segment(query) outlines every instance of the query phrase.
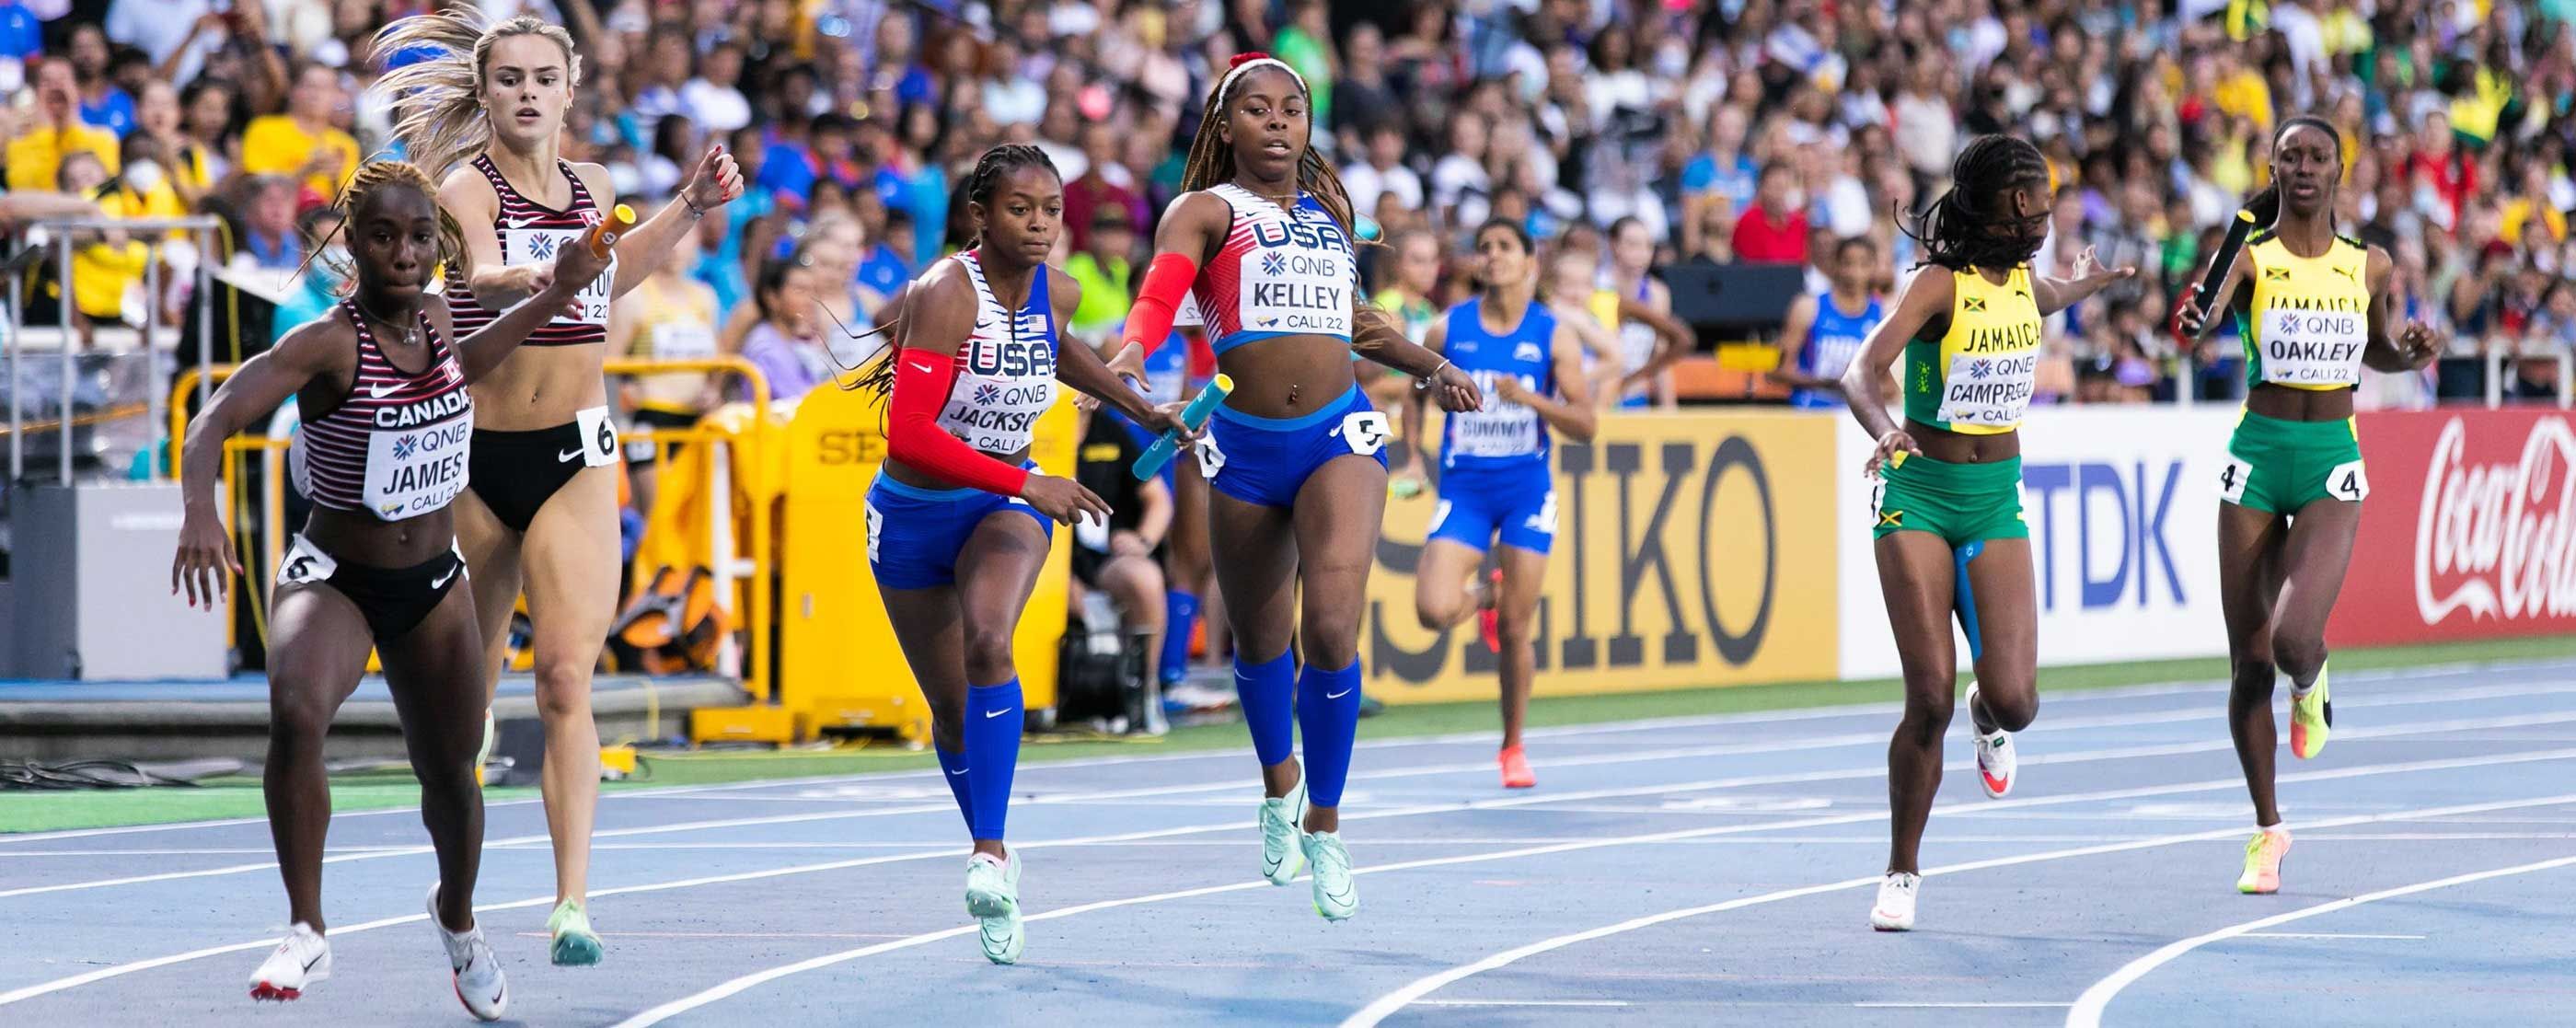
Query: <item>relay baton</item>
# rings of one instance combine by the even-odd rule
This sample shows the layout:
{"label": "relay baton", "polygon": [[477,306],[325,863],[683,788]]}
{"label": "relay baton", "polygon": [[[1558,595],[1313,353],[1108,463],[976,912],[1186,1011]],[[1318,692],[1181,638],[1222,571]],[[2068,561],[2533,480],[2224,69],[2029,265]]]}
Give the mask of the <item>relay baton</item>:
{"label": "relay baton", "polygon": [[[1201,428],[1230,391],[1232,385],[1230,377],[1221,373],[1180,412],[1180,420],[1192,433]],[[1181,444],[1181,436],[1177,430],[1167,430],[1134,462],[1131,469],[1136,479],[1142,481],[1154,478],[1177,453]]]}

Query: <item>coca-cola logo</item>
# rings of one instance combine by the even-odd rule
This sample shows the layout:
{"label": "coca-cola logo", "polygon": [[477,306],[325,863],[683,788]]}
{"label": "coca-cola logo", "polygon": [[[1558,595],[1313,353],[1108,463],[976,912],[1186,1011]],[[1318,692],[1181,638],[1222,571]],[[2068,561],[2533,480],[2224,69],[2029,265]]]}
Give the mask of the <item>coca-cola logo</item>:
{"label": "coca-cola logo", "polygon": [[2562,417],[2547,417],[2533,423],[2516,462],[2476,463],[2466,458],[2467,431],[2462,419],[2453,417],[2442,428],[2431,452],[2417,524],[2414,569],[2415,599],[2424,624],[2433,625],[2464,609],[2472,619],[2504,619],[2576,616],[2576,491],[2576,474],[2568,474],[2561,465],[2576,464],[2576,433]]}

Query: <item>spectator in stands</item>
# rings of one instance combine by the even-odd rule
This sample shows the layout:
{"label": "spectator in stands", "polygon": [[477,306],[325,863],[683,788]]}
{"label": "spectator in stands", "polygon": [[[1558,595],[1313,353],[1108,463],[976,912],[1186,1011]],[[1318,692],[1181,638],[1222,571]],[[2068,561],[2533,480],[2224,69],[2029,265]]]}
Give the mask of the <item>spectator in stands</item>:
{"label": "spectator in stands", "polygon": [[1160,475],[1139,481],[1129,470],[1143,450],[1115,413],[1101,413],[1085,408],[1077,416],[1077,480],[1108,503],[1112,513],[1106,521],[1085,520],[1074,525],[1072,610],[1079,616],[1085,591],[1096,590],[1108,595],[1118,615],[1122,635],[1138,636],[1145,662],[1143,680],[1150,687],[1159,680],[1158,664],[1166,620],[1166,587],[1161,561],[1164,540],[1172,524],[1175,505],[1170,487]]}
{"label": "spectator in stands", "polygon": [[1808,228],[1806,211],[1798,196],[1792,169],[1785,163],[1775,162],[1761,169],[1755,204],[1740,214],[1732,237],[1732,249],[1738,260],[1750,263],[1803,264],[1808,260]]}
{"label": "spectator in stands", "polygon": [[[117,230],[83,234],[73,256],[72,291],[79,317],[74,320],[84,345],[88,344],[95,323],[140,322],[125,315],[130,306],[139,313],[141,307],[129,305],[129,293],[139,285],[150,260],[148,245]],[[110,217],[127,216],[113,198],[121,191],[110,188],[108,171],[97,155],[83,150],[66,155],[58,170],[58,188],[63,193],[91,198],[99,202],[102,215]]]}
{"label": "spectator in stands", "polygon": [[180,205],[191,207],[215,184],[214,163],[191,137],[182,132],[180,94],[170,84],[156,79],[147,83],[138,97],[136,131],[126,138],[126,150],[154,161],[167,176],[169,185]]}
{"label": "spectator in stands", "polygon": [[91,153],[100,163],[106,175],[119,171],[121,149],[113,132],[80,121],[78,84],[70,61],[50,58],[38,65],[35,83],[37,101],[34,116],[28,128],[6,145],[6,184],[10,191],[44,191],[59,188],[63,166],[70,154]]}
{"label": "spectator in stands", "polygon": [[[1133,173],[1120,161],[1119,126],[1105,122],[1092,122],[1081,129],[1083,170],[1066,181],[1064,217],[1071,244],[1078,250],[1090,250],[1088,235],[1094,226],[1105,222],[1096,212],[1114,207],[1119,209],[1123,224],[1132,236],[1134,228],[1150,219]],[[1123,284],[1116,295],[1125,296]]]}
{"label": "spectator in stands", "polygon": [[334,116],[344,100],[337,69],[309,62],[296,70],[286,112],[254,118],[246,128],[241,145],[241,168],[252,175],[291,175],[320,202],[328,202],[358,166],[361,155],[355,138],[334,125]]}
{"label": "spectator in stands", "polygon": [[68,49],[69,64],[75,72],[80,98],[80,117],[85,123],[109,130],[120,138],[132,131],[135,123],[134,98],[116,85],[109,75],[109,53],[107,37],[98,24],[81,22],[72,28]]}
{"label": "spectator in stands", "polygon": [[279,175],[259,175],[244,180],[241,202],[236,207],[243,212],[243,224],[236,261],[245,256],[258,268],[291,271],[303,263],[306,248],[296,229],[299,187],[295,180]]}
{"label": "spectator in stands", "polygon": [[194,152],[193,160],[201,164],[207,190],[228,179],[238,166],[237,93],[230,85],[220,81],[200,79],[190,83],[180,94],[182,133],[186,138],[186,148]]}
{"label": "spectator in stands", "polygon": [[[831,378],[830,356],[824,349],[813,312],[815,305],[814,272],[791,258],[773,258],[763,263],[753,286],[756,319],[737,343],[740,354],[759,368],[768,382],[773,401],[795,399]],[[738,388],[737,399],[749,399],[748,390]]]}
{"label": "spectator in stands", "polygon": [[881,295],[890,295],[914,275],[914,265],[908,255],[915,253],[915,221],[908,211],[898,208],[884,211],[884,229],[857,269],[858,282]]}
{"label": "spectator in stands", "polygon": [[1065,269],[1082,288],[1082,299],[1068,327],[1074,337],[1096,348],[1112,340],[1124,323],[1130,305],[1131,259],[1139,242],[1128,212],[1122,204],[1110,203],[1095,207],[1082,249],[1063,264]]}
{"label": "spectator in stands", "polygon": [[1342,180],[1356,212],[1376,218],[1382,200],[1390,198],[1407,211],[1422,208],[1424,198],[1421,178],[1401,162],[1405,152],[1404,135],[1400,126],[1390,118],[1372,123],[1365,131],[1364,158],[1341,171]]}
{"label": "spectator in stands", "polygon": [[313,259],[304,266],[287,298],[279,303],[273,321],[272,345],[291,331],[329,312],[342,299],[342,286],[355,271],[345,240],[340,235],[345,217],[337,206],[323,205],[306,209],[297,219],[299,234]]}
{"label": "spectator in stands", "polygon": [[752,108],[739,86],[744,56],[742,44],[724,39],[707,50],[700,62],[697,76],[686,83],[680,90],[681,106],[694,123],[714,132],[731,132],[751,124]]}

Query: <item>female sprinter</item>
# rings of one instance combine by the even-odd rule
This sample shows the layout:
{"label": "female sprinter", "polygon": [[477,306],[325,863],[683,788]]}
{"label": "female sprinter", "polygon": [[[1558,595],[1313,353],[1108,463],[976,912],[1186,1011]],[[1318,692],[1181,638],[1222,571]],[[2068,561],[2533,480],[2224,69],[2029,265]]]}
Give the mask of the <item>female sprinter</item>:
{"label": "female sprinter", "polygon": [[[2334,198],[2343,173],[2340,133],[2323,119],[2303,115],[2284,121],[2272,145],[2272,183],[2243,206],[2257,228],[2237,253],[2223,248],[2215,261],[2227,276],[2216,294],[2237,317],[2246,352],[2248,395],[2220,478],[2219,566],[2232,669],[2229,714],[2233,738],[2255,809],[2257,832],[2247,845],[2238,890],[2250,894],[2274,894],[2291,840],[2278,812],[2274,778],[2276,734],[2272,700],[2276,671],[2291,679],[2291,749],[2303,760],[2323,749],[2331,723],[2323,632],[2349,561],[2368,483],[2352,420],[2361,367],[2393,373],[2423,368],[2448,344],[2439,331],[2411,322],[2392,338],[2397,318],[2388,253],[2334,233]],[[2185,303],[2180,327],[2197,340],[2216,323],[2199,304]]]}
{"label": "female sprinter", "polygon": [[[1988,795],[2000,797],[2012,788],[2015,765],[2010,736],[2035,718],[2036,609],[2028,532],[2022,518],[2018,427],[2028,406],[2045,317],[2074,304],[2135,269],[2103,270],[2086,250],[2069,281],[2034,275],[2026,265],[2046,239],[2051,210],[2049,169],[2035,146],[2014,136],[1975,138],[1954,159],[1951,190],[1918,223],[1925,261],[1949,273],[1916,275],[1841,378],[1848,407],[1877,443],[1866,470],[1882,480],[1876,496],[1875,554],[1889,616],[1900,648],[1906,695],[1904,712],[1889,749],[1892,844],[1888,869],[1869,920],[1879,931],[1909,931],[1915,916],[1919,844],[1941,776],[1942,738],[1952,713],[1957,663],[1949,616],[1955,605],[1969,644],[1976,680],[1967,693],[1981,782]],[[1905,423],[1898,425],[1880,403],[1879,382],[1902,350]]]}
{"label": "female sprinter", "polygon": [[[1438,387],[1444,410],[1473,410],[1482,398],[1466,373],[1404,338],[1399,328],[1359,301],[1348,198],[1328,163],[1310,148],[1310,98],[1305,80],[1276,58],[1245,53],[1211,91],[1184,173],[1184,188],[1157,229],[1156,255],[1124,336],[1139,352],[1163,341],[1183,293],[1189,291],[1205,321],[1221,368],[1236,384],[1197,451],[1209,481],[1211,551],[1228,555],[1215,571],[1236,645],[1235,680],[1263,774],[1264,873],[1275,885],[1288,885],[1303,863],[1314,866],[1314,906],[1327,920],[1347,919],[1358,908],[1347,850],[1338,837],[1338,816],[1361,700],[1358,635],[1365,588],[1386,499],[1387,417],[1369,407],[1349,368],[1351,349],[1416,378],[1416,390]],[[1292,721],[1305,733],[1307,768],[1292,759]],[[1290,642],[1299,642],[1305,665],[1301,674]]]}
{"label": "female sprinter", "polygon": [[[615,611],[621,574],[616,490],[621,457],[610,420],[603,369],[609,303],[650,276],[666,250],[708,212],[740,194],[740,179],[730,156],[711,147],[671,203],[619,240],[609,271],[582,285],[580,309],[555,319],[475,389],[483,421],[477,428],[476,485],[458,502],[460,539],[472,576],[487,652],[487,695],[497,684],[511,615],[524,586],[532,628],[538,705],[546,736],[541,785],[556,865],[557,905],[549,918],[551,959],[558,965],[595,965],[603,952],[585,911],[589,846],[600,776],[597,733],[589,705],[590,679]],[[380,34],[379,53],[434,46],[451,55],[386,72],[381,85],[407,105],[395,132],[426,172],[444,175],[439,201],[465,227],[468,261],[448,264],[447,295],[460,327],[471,328],[549,283],[546,259],[615,206],[608,172],[599,165],[566,163],[557,156],[557,142],[581,67],[565,29],[527,16],[485,27],[470,10],[397,20]]]}
{"label": "female sprinter", "polygon": [[[1521,730],[1534,677],[1533,622],[1558,517],[1549,464],[1549,429],[1584,442],[1593,438],[1597,417],[1584,373],[1584,349],[1573,331],[1535,299],[1536,269],[1531,240],[1518,222],[1496,219],[1478,229],[1475,248],[1482,262],[1480,294],[1452,308],[1431,329],[1425,345],[1463,369],[1497,400],[1481,410],[1450,415],[1444,422],[1438,504],[1417,572],[1416,612],[1423,627],[1444,632],[1484,605],[1497,610],[1494,641],[1500,657],[1502,744],[1498,759],[1503,786],[1528,789],[1536,783],[1521,746]],[[1501,544],[1499,588],[1481,583],[1472,592],[1488,594],[1471,604],[1469,584],[1497,536]],[[1419,436],[1420,411],[1406,421],[1409,445]]]}
{"label": "female sprinter", "polygon": [[888,396],[887,458],[864,503],[869,562],[907,661],[932,708],[935,750],[974,840],[967,871],[966,908],[980,922],[983,953],[992,963],[1015,963],[1024,945],[1017,889],[1023,863],[1002,842],[1017,753],[1025,722],[1013,654],[1016,627],[1048,554],[1053,525],[1111,513],[1104,501],[1072,479],[1040,474],[1027,459],[1036,420],[1055,402],[1059,380],[1157,432],[1178,428],[1177,406],[1156,409],[1086,346],[1058,346],[1058,330],[1079,303],[1079,287],[1069,274],[1044,264],[1062,228],[1062,182],[1051,162],[1033,145],[1005,145],[986,152],[962,187],[977,243],[926,272],[906,290],[894,347],[856,384]]}
{"label": "female sprinter", "polygon": [[503,973],[473,916],[472,902],[483,835],[482,798],[472,771],[481,721],[480,642],[470,590],[453,588],[460,573],[449,503],[465,488],[474,405],[466,389],[573,299],[577,286],[608,263],[582,246],[563,247],[547,288],[459,342],[445,302],[422,291],[435,265],[461,259],[459,228],[439,210],[429,178],[407,163],[379,162],[361,166],[340,196],[356,279],[353,293],[331,313],[297,328],[226,381],[190,426],[183,451],[184,518],[172,585],[213,608],[239,567],[213,500],[224,440],[296,397],[302,431],[293,455],[294,478],[315,508],[280,569],[272,592],[272,728],[263,783],[293,928],[251,978],[254,999],[292,1001],[333,972],[320,901],[322,853],[331,810],[322,747],[328,724],[378,651],[402,722],[441,876],[429,895],[430,912],[450,959],[457,996],[477,1019],[497,1020],[508,1005]]}

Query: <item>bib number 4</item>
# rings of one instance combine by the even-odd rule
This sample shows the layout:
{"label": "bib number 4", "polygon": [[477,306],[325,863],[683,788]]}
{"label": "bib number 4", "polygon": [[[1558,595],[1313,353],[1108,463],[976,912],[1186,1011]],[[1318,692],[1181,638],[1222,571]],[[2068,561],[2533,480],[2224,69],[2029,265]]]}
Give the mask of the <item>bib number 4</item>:
{"label": "bib number 4", "polygon": [[2348,502],[2360,502],[2368,496],[2369,486],[2362,461],[2354,461],[2336,466],[2327,476],[2325,487],[2328,494],[2336,499]]}
{"label": "bib number 4", "polygon": [[2248,462],[2236,459],[2231,456],[2222,471],[2220,483],[2220,495],[2225,502],[2241,504],[2252,468]]}

